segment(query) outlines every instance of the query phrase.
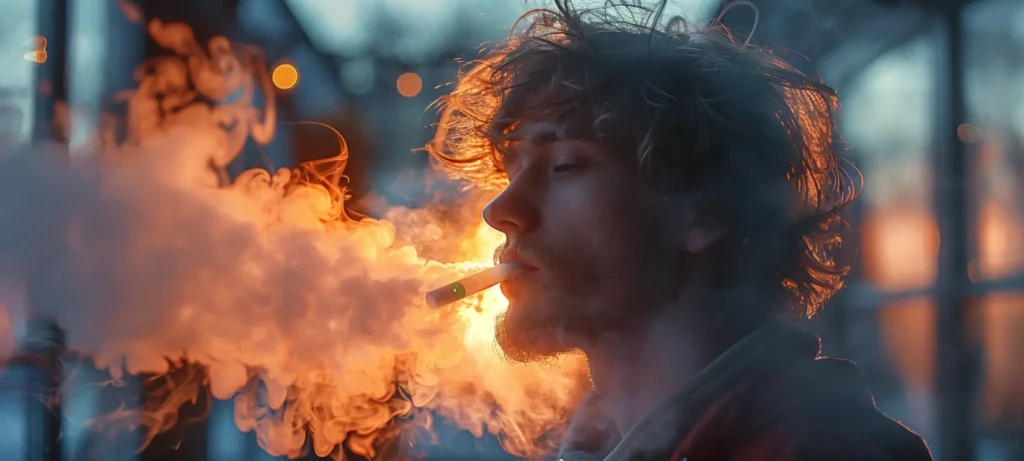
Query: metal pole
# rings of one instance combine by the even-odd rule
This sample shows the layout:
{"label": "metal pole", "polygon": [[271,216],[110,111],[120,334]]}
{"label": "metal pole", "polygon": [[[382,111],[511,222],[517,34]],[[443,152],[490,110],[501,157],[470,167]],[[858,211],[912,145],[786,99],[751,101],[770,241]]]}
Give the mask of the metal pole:
{"label": "metal pole", "polygon": [[28,461],[62,461],[60,440],[61,426],[61,410],[57,404],[64,347],[63,333],[51,322],[45,318],[28,323],[29,336],[23,347],[23,353],[30,359],[27,365],[30,369],[24,384],[28,387],[28,394],[35,397],[25,399],[26,411],[26,425]]}
{"label": "metal pole", "polygon": [[[67,133],[57,124],[58,104],[67,101],[68,0],[37,0],[38,34],[46,39],[46,61],[38,65],[33,100],[34,108],[31,142],[50,142],[67,149]],[[26,354],[47,358],[34,370],[35,379],[29,385],[43,397],[43,403],[29,409],[27,425],[29,459],[35,461],[60,461],[62,457],[60,443],[61,426],[59,400],[54,398],[59,387],[60,366],[64,347],[63,333],[49,318],[34,318],[27,324],[29,343],[24,346]],[[46,296],[36,288],[30,285],[27,301],[30,307]]]}
{"label": "metal pole", "polygon": [[967,211],[968,192],[967,187],[968,165],[966,146],[957,137],[957,128],[966,119],[964,51],[962,9],[958,2],[950,2],[942,12],[947,34],[944,91],[947,104],[940,130],[939,139],[946,141],[938,149],[936,172],[936,194],[938,221],[941,239],[939,252],[937,294],[937,364],[938,454],[941,461],[971,461],[974,456],[972,433],[972,384],[974,380],[971,352],[966,333],[968,302],[966,293],[969,282],[967,271],[970,232],[969,215]]}
{"label": "metal pole", "polygon": [[38,66],[35,96],[32,142],[53,141],[66,144],[67,140],[65,133],[60,133],[55,124],[58,103],[67,101],[67,67],[68,33],[69,25],[67,0],[38,0],[38,13],[39,34],[47,40],[46,48],[47,56],[46,61]]}

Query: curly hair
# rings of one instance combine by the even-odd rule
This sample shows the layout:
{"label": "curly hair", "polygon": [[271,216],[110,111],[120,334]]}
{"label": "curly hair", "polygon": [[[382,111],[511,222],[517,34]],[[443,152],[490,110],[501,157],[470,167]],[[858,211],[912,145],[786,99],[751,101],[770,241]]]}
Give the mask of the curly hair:
{"label": "curly hair", "polygon": [[568,137],[601,141],[614,152],[633,153],[641,171],[658,190],[687,197],[700,218],[724,227],[724,236],[709,251],[716,285],[727,287],[738,277],[751,276],[777,290],[771,304],[798,316],[812,316],[842,285],[847,269],[836,264],[834,253],[840,242],[840,209],[856,198],[858,188],[852,178],[860,173],[837,152],[834,129],[838,98],[821,80],[805,75],[766,48],[739,41],[717,21],[705,28],[693,28],[679,17],[662,24],[666,1],[644,8],[632,2],[592,9],[578,9],[568,0],[555,0],[555,9],[534,10],[520,18],[528,23],[479,59],[464,65],[452,93],[438,100],[440,111],[437,134],[426,148],[450,173],[485,187],[504,187],[508,182],[500,160],[520,121],[555,121]]}

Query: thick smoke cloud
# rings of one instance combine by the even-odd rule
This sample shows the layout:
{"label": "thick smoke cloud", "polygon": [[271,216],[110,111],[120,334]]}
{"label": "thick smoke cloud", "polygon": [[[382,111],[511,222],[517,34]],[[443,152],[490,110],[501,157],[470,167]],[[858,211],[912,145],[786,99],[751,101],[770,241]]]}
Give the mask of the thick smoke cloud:
{"label": "thick smoke cloud", "polygon": [[[308,430],[320,455],[330,453],[344,442],[357,451],[371,453],[374,439],[395,417],[419,406],[432,409],[476,433],[514,434],[505,443],[512,452],[531,453],[534,438],[560,422],[578,394],[573,372],[555,368],[526,368],[500,362],[492,351],[493,321],[470,309],[431,311],[423,304],[423,293],[482,264],[443,264],[422,259],[411,246],[395,246],[395,229],[387,221],[338,219],[329,189],[295,180],[297,171],[249,171],[228,187],[211,187],[217,177],[209,170],[212,132],[180,127],[154,137],[112,163],[97,155],[76,161],[38,147],[0,156],[0,300],[6,312],[5,352],[12,352],[21,326],[30,315],[53,319],[66,333],[67,347],[113,373],[166,373],[169,358],[187,357],[207,369],[208,385],[216,398],[236,398],[236,420],[241,428],[256,431],[264,448],[273,454],[299,456]],[[171,420],[189,395],[141,410],[151,436]],[[256,398],[245,385],[253,379],[261,379],[267,395]],[[396,209],[411,222],[430,222],[429,214]],[[473,303],[500,305],[495,293]]]}

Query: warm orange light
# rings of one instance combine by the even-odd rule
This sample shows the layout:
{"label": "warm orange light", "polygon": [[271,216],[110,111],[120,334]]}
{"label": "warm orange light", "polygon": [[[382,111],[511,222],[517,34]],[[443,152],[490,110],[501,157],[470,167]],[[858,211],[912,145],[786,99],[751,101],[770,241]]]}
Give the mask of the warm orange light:
{"label": "warm orange light", "polygon": [[[218,399],[234,399],[234,422],[242,432],[254,432],[260,447],[271,456],[295,459],[310,451],[320,456],[347,453],[369,459],[388,456],[375,450],[399,436],[397,417],[403,433],[430,431],[434,413],[478,438],[491,433],[512,456],[536,460],[550,452],[573,407],[588,386],[585,360],[578,354],[536,367],[510,363],[494,351],[495,324],[508,304],[497,287],[440,310],[424,305],[422,287],[440,286],[494,264],[494,250],[505,238],[481,220],[479,211],[496,191],[473,189],[459,203],[468,212],[442,216],[437,201],[418,209],[387,207],[387,220],[359,219],[346,213],[348,193],[336,184],[350,158],[345,139],[337,140],[335,157],[275,170],[254,167],[225,182],[219,172],[245,152],[250,143],[268,145],[279,130],[275,93],[295,88],[301,78],[295,64],[283,60],[266,64],[257,53],[236,53],[237,66],[222,66],[216,50],[248,49],[218,37],[203,45],[187,25],[153,20],[146,24],[150,37],[166,51],[140,65],[138,86],[125,100],[125,118],[113,115],[97,137],[113,156],[127,150],[146,161],[113,164],[118,179],[110,194],[76,197],[76,191],[90,191],[91,170],[51,163],[39,165],[74,181],[27,181],[43,190],[30,189],[24,195],[100,205],[147,211],[118,221],[114,232],[142,236],[103,254],[103,268],[89,283],[107,282],[111,288],[91,287],[90,293],[116,293],[112,303],[81,303],[102,308],[104,315],[54,315],[75,339],[94,331],[82,345],[97,366],[120,380],[125,373],[159,375],[147,400],[83,420],[80,427],[109,435],[127,425],[140,426],[139,451],[174,424],[181,406],[207,391]],[[97,213],[76,213],[40,224],[61,227],[52,240],[25,240],[76,258],[90,258]],[[0,326],[0,372],[13,351],[16,314],[28,311],[21,288],[23,276],[5,266],[0,280]],[[134,280],[159,280],[157,296],[131,296],[119,290],[131,284],[107,275],[131,274]],[[175,254],[173,274],[139,259],[138,254]],[[421,76],[408,73],[398,80],[398,90],[410,97],[423,91]],[[29,202],[8,219],[32,229],[40,215]],[[58,110],[55,124],[66,127],[73,110]],[[185,234],[188,222],[205,221],[199,232]],[[177,353],[204,369],[178,366]],[[53,91],[52,79],[39,81],[39,92]],[[435,241],[422,255],[413,243]],[[159,110],[165,101],[174,101],[176,110]],[[69,324],[68,319],[88,319],[97,323]],[[96,171],[104,174],[109,166],[98,161]],[[252,75],[238,75],[236,68],[252,70]],[[124,127],[124,143],[115,140]]]}
{"label": "warm orange light", "polygon": [[272,81],[276,88],[287,90],[294,88],[297,84],[299,80],[299,73],[297,69],[294,65],[285,63],[275,67],[272,73]]}
{"label": "warm orange light", "polygon": [[926,287],[935,282],[937,275],[937,258],[939,246],[939,230],[934,217],[929,210],[911,206],[895,207],[876,211],[865,216],[862,226],[862,249],[865,277],[883,290],[895,291],[916,289]]}
{"label": "warm orange light", "polygon": [[965,143],[974,143],[978,141],[978,132],[977,128],[973,125],[969,124],[962,124],[958,126],[957,131],[958,138]]}
{"label": "warm orange light", "polygon": [[409,97],[413,97],[419,94],[422,89],[422,80],[418,74],[411,72],[407,72],[399,76],[397,82],[397,90],[402,96]]}
{"label": "warm orange light", "polygon": [[36,36],[34,42],[34,48],[32,52],[26,53],[23,57],[25,60],[39,64],[45,63],[47,56],[47,41],[45,37],[41,36]]}
{"label": "warm orange light", "polygon": [[1024,230],[1024,226],[1012,204],[1000,203],[995,200],[982,201],[978,214],[978,252],[969,275],[972,281],[977,282],[987,280],[993,280],[1014,275],[1024,270],[1024,243],[1020,238]]}

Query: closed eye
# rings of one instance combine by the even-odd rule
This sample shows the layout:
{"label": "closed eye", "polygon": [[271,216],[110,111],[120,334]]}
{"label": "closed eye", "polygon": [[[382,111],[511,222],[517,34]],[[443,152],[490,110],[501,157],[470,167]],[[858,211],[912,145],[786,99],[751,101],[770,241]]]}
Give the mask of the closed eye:
{"label": "closed eye", "polygon": [[555,166],[552,170],[555,173],[563,173],[575,171],[583,168],[584,165],[580,163],[563,163]]}

